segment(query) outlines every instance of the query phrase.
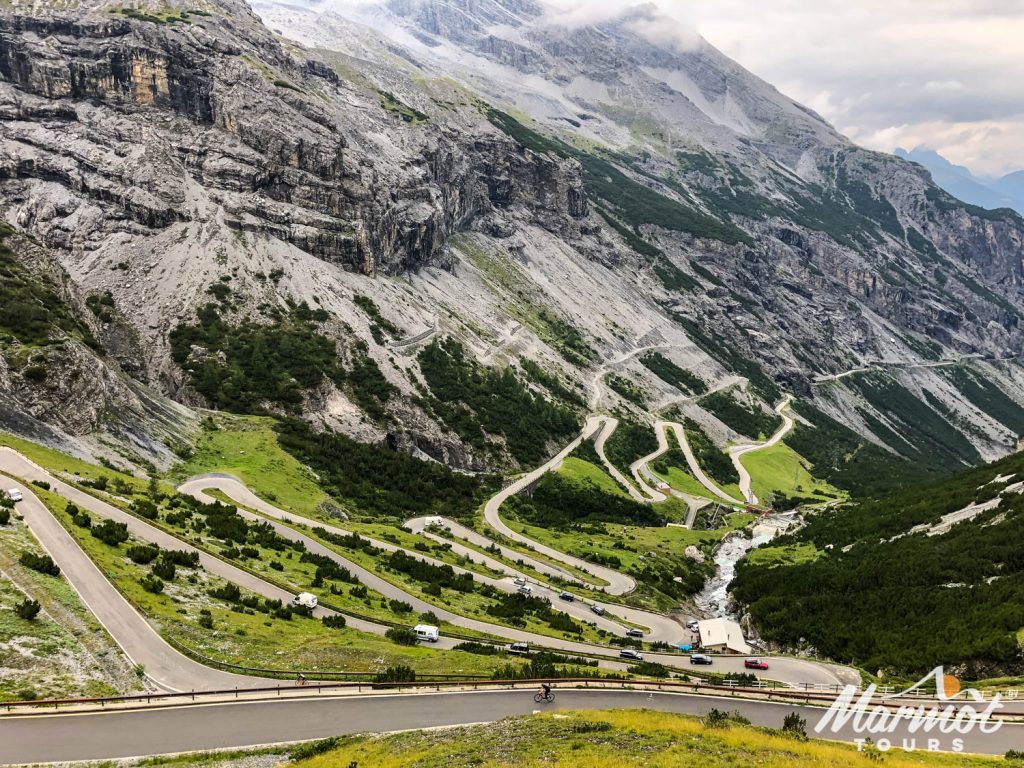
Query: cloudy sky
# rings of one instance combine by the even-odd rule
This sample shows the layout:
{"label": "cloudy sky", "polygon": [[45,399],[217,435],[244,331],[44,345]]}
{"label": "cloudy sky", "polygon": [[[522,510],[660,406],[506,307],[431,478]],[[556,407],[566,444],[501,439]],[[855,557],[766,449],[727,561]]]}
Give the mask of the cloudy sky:
{"label": "cloudy sky", "polygon": [[[981,175],[997,175],[1024,167],[1024,0],[718,0],[654,0],[666,14],[675,19],[683,36],[696,29],[712,44],[789,95],[809,105],[858,143],[882,151],[926,145]],[[578,19],[616,12],[635,4],[632,0],[547,0]]]}

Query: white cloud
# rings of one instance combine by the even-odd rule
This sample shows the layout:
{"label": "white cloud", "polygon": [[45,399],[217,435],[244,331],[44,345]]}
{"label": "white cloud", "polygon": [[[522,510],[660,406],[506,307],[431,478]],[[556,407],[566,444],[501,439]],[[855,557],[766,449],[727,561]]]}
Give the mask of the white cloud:
{"label": "white cloud", "polygon": [[[980,173],[995,174],[1024,167],[1024,56],[1019,55],[1024,34],[1024,0],[726,0],[653,0],[636,30],[657,41],[692,46],[697,29],[709,42],[791,96],[813,108],[855,140],[888,152],[900,145],[926,143]],[[570,25],[601,23],[640,6],[630,0],[543,0],[551,15]]]}
{"label": "white cloud", "polygon": [[900,145],[928,144],[952,160],[983,174],[998,174],[1024,167],[1024,58],[1020,54],[1024,30],[1024,0],[815,0],[690,0],[686,7],[696,25],[709,42],[785,92],[812,107],[856,141],[888,152]]}
{"label": "white cloud", "polygon": [[966,88],[961,82],[954,80],[938,81],[932,80],[925,83],[925,90],[931,92],[953,92],[962,91]]}

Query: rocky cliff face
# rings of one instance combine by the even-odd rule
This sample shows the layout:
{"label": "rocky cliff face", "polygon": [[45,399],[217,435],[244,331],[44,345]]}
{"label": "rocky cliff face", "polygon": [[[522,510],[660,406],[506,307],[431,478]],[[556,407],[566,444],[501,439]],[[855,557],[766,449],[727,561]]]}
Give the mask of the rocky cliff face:
{"label": "rocky cliff face", "polygon": [[[854,147],[812,112],[788,99],[701,41],[651,37],[661,21],[644,7],[596,27],[557,27],[532,0],[396,0],[314,4],[307,9],[260,0],[253,11],[239,2],[148,4],[129,10],[92,0],[73,14],[15,2],[0,17],[0,216],[52,249],[83,294],[108,293],[121,323],[100,323],[95,330],[134,379],[182,402],[205,403],[169,354],[168,336],[217,295],[221,314],[237,324],[305,303],[328,314],[320,327],[347,361],[365,353],[397,393],[384,418],[367,419],[352,393],[328,384],[307,396],[305,416],[370,439],[423,448],[438,458],[478,469],[481,463],[416,403],[422,389],[414,342],[452,334],[487,364],[508,364],[526,356],[596,396],[597,404],[635,408],[601,388],[598,362],[650,345],[712,383],[735,373],[795,392],[878,443],[895,417],[850,389],[818,387],[825,375],[875,363],[918,372],[901,384],[953,420],[984,425],[962,431],[984,457],[1004,452],[1015,428],[991,418],[926,364],[968,356],[995,360],[1021,354],[1023,222],[1018,216],[968,208],[940,192],[918,166]],[[679,394],[628,358],[615,366],[646,390],[652,407]],[[1009,397],[1024,403],[1024,385],[1015,371],[988,371]],[[570,331],[596,352],[590,364],[564,352]],[[698,409],[693,414],[719,439],[734,437],[725,426]],[[368,297],[382,310],[389,332],[366,310]]]}
{"label": "rocky cliff face", "polygon": [[[144,236],[176,223],[195,221],[215,212],[234,232],[268,234],[329,262],[367,274],[394,274],[445,261],[444,246],[449,235],[495,207],[520,199],[535,204],[543,223],[561,232],[586,213],[585,196],[571,169],[539,158],[518,157],[510,139],[492,134],[472,141],[440,131],[423,115],[383,93],[372,103],[348,86],[329,66],[289,54],[244,8],[231,5],[210,16],[171,11],[172,22],[156,23],[101,10],[79,19],[67,14],[41,18],[10,13],[0,18],[0,106],[4,119],[4,151],[0,159],[7,217],[44,235],[49,245],[75,251],[90,250],[115,231]],[[402,135],[384,154],[365,138],[370,133]]]}

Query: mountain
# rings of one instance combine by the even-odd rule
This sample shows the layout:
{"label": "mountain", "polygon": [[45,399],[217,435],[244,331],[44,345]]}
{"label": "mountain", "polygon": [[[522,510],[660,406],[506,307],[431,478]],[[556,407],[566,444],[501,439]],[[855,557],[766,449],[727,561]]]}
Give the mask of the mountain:
{"label": "mountain", "polygon": [[986,181],[977,177],[966,167],[952,164],[936,151],[921,146],[909,152],[900,148],[896,149],[896,155],[924,166],[930,173],[934,182],[947,192],[962,201],[988,209],[1010,208],[1024,214],[1024,171],[1013,173],[992,181]]}
{"label": "mountain", "polygon": [[1013,198],[1016,202],[1015,207],[1020,213],[1024,199],[1024,171],[1017,171],[1006,175],[996,180],[991,182],[991,187],[995,190],[1009,197]]}
{"label": "mountain", "polygon": [[[25,245],[12,256],[28,268],[44,257],[58,264],[99,342],[94,368],[111,381],[130,379],[163,405],[132,410],[135,439],[119,426],[126,420],[79,376],[63,391],[27,368],[53,366],[66,330],[31,343],[8,332],[0,352],[10,392],[0,427],[20,431],[29,422],[50,425],[45,439],[83,452],[111,446],[127,461],[163,463],[189,448],[202,407],[292,418],[471,471],[529,466],[575,429],[588,409],[612,409],[634,421],[670,407],[698,423],[719,446],[741,435],[689,393],[713,386],[741,406],[767,412],[785,391],[805,402],[806,421],[852,448],[823,462],[876,454],[946,471],[1008,453],[1023,430],[1024,372],[1020,365],[1024,220],[1011,211],[968,207],[936,186],[921,166],[854,146],[817,116],[700,40],[674,38],[654,10],[643,5],[595,26],[565,26],[533,0],[390,0],[376,3],[244,4],[235,0],[120,5],[93,0],[70,12],[57,3],[12,3],[0,12],[0,214]],[[642,350],[656,350],[701,386],[669,382],[643,363]],[[870,376],[839,376],[863,367]]]}

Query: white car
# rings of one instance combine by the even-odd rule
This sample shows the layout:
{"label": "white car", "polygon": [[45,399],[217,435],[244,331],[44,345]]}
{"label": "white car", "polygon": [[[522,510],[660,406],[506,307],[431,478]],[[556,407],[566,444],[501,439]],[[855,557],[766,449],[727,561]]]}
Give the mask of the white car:
{"label": "white car", "polygon": [[527,580],[523,577],[516,577],[514,580],[514,584],[517,586],[523,586],[527,585]]}
{"label": "white car", "polygon": [[7,495],[11,502],[19,502],[23,500],[23,495],[20,490],[16,488],[12,488],[7,491]]}

